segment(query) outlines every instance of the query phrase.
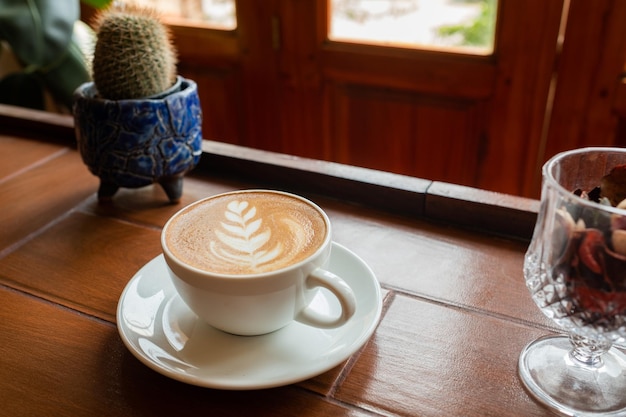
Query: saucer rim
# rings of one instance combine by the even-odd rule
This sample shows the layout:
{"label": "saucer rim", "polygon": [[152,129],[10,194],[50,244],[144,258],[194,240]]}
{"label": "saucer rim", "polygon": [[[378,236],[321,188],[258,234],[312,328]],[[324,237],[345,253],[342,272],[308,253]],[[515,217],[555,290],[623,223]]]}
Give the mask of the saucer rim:
{"label": "saucer rim", "polygon": [[[249,390],[273,388],[297,383],[315,377],[336,367],[362,348],[368,341],[374,333],[381,319],[383,302],[380,284],[370,266],[356,254],[344,246],[332,240],[331,258],[336,250],[343,251],[349,262],[356,262],[367,271],[367,285],[374,288],[373,300],[367,314],[373,314],[370,320],[364,322],[362,331],[348,341],[348,345],[341,354],[312,371],[300,373],[290,377],[285,377],[261,383],[247,383],[241,380],[237,383],[232,381],[226,382],[222,379],[211,379],[210,377],[194,375],[175,371],[160,364],[135,347],[130,335],[131,330],[127,330],[121,317],[123,304],[128,292],[135,281],[143,279],[156,279],[143,272],[159,262],[165,267],[165,261],[162,253],[153,258],[138,269],[126,285],[119,298],[116,314],[116,323],[120,337],[128,350],[143,364],[160,374],[175,380],[192,385],[213,389],[232,390]],[[162,305],[179,296],[175,293],[167,297],[162,301]],[[320,351],[318,356],[323,356],[324,352]],[[318,331],[323,329],[311,328]],[[276,332],[286,331],[281,329]],[[250,337],[261,337],[265,335]],[[303,328],[308,327],[302,324]]]}

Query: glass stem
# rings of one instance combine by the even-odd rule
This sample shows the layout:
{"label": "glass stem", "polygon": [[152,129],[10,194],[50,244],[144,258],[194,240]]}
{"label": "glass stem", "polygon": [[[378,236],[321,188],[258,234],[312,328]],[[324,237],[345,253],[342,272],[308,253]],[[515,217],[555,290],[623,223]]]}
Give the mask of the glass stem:
{"label": "glass stem", "polygon": [[574,349],[570,353],[570,357],[577,363],[584,366],[596,368],[601,367],[603,364],[602,355],[608,351],[611,347],[612,343],[605,341],[601,341],[577,335],[570,335],[569,337]]}

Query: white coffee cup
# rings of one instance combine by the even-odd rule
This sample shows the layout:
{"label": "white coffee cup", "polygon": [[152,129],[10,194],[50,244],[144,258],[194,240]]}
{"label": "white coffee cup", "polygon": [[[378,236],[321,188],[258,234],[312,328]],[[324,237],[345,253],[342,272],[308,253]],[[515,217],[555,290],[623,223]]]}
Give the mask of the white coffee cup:
{"label": "white coffee cup", "polygon": [[[172,281],[180,297],[197,316],[213,327],[237,335],[258,335],[276,331],[295,320],[308,325],[323,328],[334,328],[345,324],[355,312],[356,304],[354,292],[344,280],[324,268],[329,258],[332,245],[332,229],[328,217],[320,207],[305,198],[284,192],[269,190],[241,190],[217,195],[200,200],[185,207],[172,216],[164,226],[161,236],[162,249]],[[311,304],[320,287],[329,290],[341,304],[341,314],[334,317],[313,309]]]}

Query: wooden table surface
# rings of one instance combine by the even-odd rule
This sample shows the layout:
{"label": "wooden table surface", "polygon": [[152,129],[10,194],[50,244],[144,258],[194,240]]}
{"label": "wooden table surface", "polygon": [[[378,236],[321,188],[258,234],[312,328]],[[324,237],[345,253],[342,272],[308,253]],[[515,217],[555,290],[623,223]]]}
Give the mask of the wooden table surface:
{"label": "wooden table surface", "polygon": [[[73,144],[71,119],[34,112],[24,112],[0,106],[0,269],[0,416],[242,416],[360,416],[383,415],[424,416],[544,416],[552,414],[527,395],[516,373],[519,353],[529,341],[555,330],[530,299],[522,275],[523,259],[538,207],[537,202],[467,188],[209,142],[200,167],[185,178],[183,200],[177,205],[169,204],[161,188],[151,186],[135,190],[122,189],[108,206],[96,201],[97,179],[88,172]],[[251,187],[277,188],[297,192],[315,201],[327,211],[334,226],[334,240],[356,253],[373,269],[384,291],[382,320],[368,343],[339,366],[314,378],[285,387],[253,391],[226,391],[197,387],[169,379],[143,365],[125,347],[117,331],[115,314],[120,294],[132,276],[160,252],[159,231],[169,217],[182,206],[218,192]]]}

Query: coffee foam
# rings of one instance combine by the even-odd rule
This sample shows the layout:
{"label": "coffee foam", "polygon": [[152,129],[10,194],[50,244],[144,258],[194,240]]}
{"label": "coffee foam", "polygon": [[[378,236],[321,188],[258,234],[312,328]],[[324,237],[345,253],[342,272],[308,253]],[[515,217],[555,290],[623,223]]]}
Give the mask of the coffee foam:
{"label": "coffee foam", "polygon": [[296,198],[287,195],[263,192],[243,192],[214,197],[192,206],[178,214],[169,224],[166,239],[168,247],[175,257],[185,263],[210,272],[232,275],[254,274],[281,269],[303,260],[311,255],[322,245],[327,233],[324,217],[312,206]]}

